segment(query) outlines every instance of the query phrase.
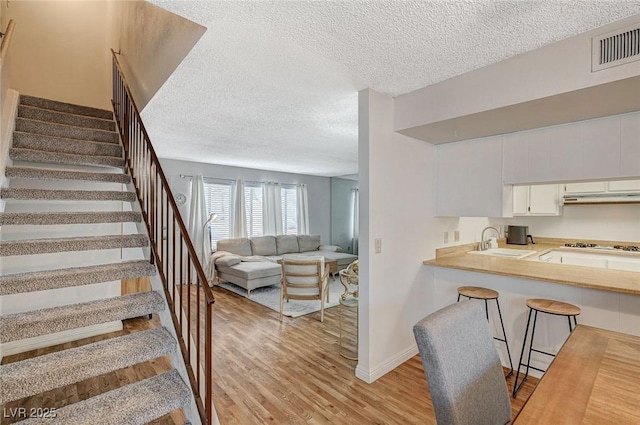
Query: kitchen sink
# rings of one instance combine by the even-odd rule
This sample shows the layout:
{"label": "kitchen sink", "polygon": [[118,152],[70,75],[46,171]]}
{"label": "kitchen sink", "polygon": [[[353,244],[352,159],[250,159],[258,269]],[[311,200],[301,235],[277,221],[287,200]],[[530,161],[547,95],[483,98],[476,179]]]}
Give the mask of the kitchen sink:
{"label": "kitchen sink", "polygon": [[468,252],[469,254],[480,255],[492,256],[506,258],[520,259],[528,256],[537,252],[534,250],[508,249],[510,248],[492,248],[487,250],[479,251],[472,251]]}

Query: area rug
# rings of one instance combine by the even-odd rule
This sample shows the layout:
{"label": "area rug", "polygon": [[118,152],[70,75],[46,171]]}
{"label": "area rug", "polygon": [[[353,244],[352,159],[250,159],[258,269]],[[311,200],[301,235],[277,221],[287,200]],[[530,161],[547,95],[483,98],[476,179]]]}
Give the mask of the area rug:
{"label": "area rug", "polygon": [[[280,284],[255,289],[251,291],[250,297],[247,297],[247,291],[243,288],[227,282],[221,282],[218,286],[278,312],[280,308]],[[320,300],[291,300],[284,303],[283,315],[290,317],[298,317],[319,311],[320,309]],[[337,278],[334,280],[330,279],[329,296],[329,303],[325,303],[325,309],[332,307],[337,306],[340,295],[344,292],[344,288]]]}

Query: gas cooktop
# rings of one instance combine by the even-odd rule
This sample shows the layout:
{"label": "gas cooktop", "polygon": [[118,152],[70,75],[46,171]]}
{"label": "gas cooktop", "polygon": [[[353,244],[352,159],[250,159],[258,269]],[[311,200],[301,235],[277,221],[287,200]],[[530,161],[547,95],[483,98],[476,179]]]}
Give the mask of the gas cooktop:
{"label": "gas cooktop", "polygon": [[593,249],[612,250],[623,251],[640,252],[640,246],[631,245],[623,246],[625,245],[604,246],[600,246],[596,244],[588,243],[577,242],[575,243],[567,243],[563,246],[575,248],[588,248]]}

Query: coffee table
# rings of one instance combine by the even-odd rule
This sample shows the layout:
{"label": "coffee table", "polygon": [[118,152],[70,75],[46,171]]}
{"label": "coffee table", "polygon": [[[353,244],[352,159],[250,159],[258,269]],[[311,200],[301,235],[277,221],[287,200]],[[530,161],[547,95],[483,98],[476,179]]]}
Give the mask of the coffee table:
{"label": "coffee table", "polygon": [[334,278],[335,280],[335,276],[337,273],[337,260],[333,259],[329,259],[325,257],[325,268],[330,274],[333,280]]}

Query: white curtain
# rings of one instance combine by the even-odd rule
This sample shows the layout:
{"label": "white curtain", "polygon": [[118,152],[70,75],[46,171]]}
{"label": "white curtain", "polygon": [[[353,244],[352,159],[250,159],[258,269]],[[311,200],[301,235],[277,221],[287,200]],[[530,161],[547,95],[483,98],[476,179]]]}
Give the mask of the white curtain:
{"label": "white curtain", "polygon": [[359,226],[359,193],[358,188],[354,188],[356,189],[352,189],[352,252],[354,255],[358,255],[358,248]]}
{"label": "white curtain", "polygon": [[304,235],[309,234],[309,217],[308,196],[308,192],[306,184],[301,184],[296,186],[297,210],[297,224],[298,234],[302,234]]}
{"label": "white curtain", "polygon": [[279,183],[271,182],[267,182],[262,185],[263,193],[263,231],[264,235],[281,235],[283,232],[282,220],[281,187]]}
{"label": "white curtain", "polygon": [[245,211],[244,183],[242,179],[238,179],[235,184],[235,187],[233,201],[233,221],[232,219],[233,226],[233,238],[243,238],[247,236],[247,225]]}
{"label": "white curtain", "polygon": [[208,230],[205,234],[204,225],[208,218],[205,197],[203,175],[197,175],[192,179],[191,196],[191,201],[189,213],[189,223],[188,228],[191,239],[201,264],[205,267],[211,252],[210,240]]}

